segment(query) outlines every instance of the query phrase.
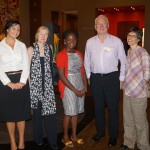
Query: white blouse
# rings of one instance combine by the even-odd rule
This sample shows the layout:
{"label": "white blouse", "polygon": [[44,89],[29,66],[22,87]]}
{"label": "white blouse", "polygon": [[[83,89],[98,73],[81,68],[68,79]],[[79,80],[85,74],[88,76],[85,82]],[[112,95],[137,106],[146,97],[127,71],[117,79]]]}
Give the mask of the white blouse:
{"label": "white blouse", "polygon": [[28,55],[26,46],[25,45],[25,44],[20,41],[16,39],[14,47],[14,49],[11,48],[6,42],[6,38],[4,38],[0,43],[0,81],[5,85],[6,85],[10,82],[11,82],[9,78],[5,73],[5,72],[9,72],[22,70],[22,72],[20,80],[21,83],[25,83],[26,85],[27,78],[28,80],[30,68]]}

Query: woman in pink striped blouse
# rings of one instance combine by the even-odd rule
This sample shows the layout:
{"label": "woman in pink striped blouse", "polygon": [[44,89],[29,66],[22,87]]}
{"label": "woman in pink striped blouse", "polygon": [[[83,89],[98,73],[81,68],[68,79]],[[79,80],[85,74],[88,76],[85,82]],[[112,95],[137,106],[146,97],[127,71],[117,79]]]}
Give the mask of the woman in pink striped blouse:
{"label": "woman in pink striped blouse", "polygon": [[125,78],[123,86],[124,93],[123,104],[123,109],[124,131],[124,142],[120,149],[125,150],[129,148],[133,150],[136,143],[139,150],[150,150],[149,141],[149,131],[147,117],[146,112],[147,106],[147,102],[146,87],[149,80],[150,74],[150,60],[148,52],[142,47],[137,44],[142,40],[142,32],[138,27],[134,27],[129,30],[129,31],[127,35],[127,40],[128,44],[130,47],[128,51],[127,59],[125,67]]}

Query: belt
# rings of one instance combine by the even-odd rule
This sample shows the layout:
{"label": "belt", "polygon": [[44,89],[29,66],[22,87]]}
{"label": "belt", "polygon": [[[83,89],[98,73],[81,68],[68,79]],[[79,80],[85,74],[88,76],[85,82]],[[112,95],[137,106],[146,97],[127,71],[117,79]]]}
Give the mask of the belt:
{"label": "belt", "polygon": [[19,71],[7,72],[5,72],[6,75],[10,75],[21,74],[23,72],[21,70]]}
{"label": "belt", "polygon": [[108,74],[98,73],[91,73],[94,75],[103,76],[107,76],[117,72],[118,71],[113,71],[115,72],[106,73]]}
{"label": "belt", "polygon": [[75,75],[81,73],[79,72],[75,73],[68,73],[68,75]]}

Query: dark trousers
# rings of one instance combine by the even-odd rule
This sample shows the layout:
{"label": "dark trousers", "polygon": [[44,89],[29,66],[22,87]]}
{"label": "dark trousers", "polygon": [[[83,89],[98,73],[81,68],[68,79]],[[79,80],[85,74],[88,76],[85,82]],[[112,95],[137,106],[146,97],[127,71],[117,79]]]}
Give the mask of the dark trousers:
{"label": "dark trousers", "polygon": [[41,116],[42,104],[41,102],[38,102],[38,109],[34,109],[33,112],[33,133],[34,139],[37,144],[39,144],[43,142],[43,129],[45,130],[48,141],[49,144],[51,145],[55,145],[57,142],[57,130],[56,115],[54,114],[47,115],[45,116]]}
{"label": "dark trousers", "polygon": [[105,106],[109,107],[108,108],[108,121],[109,133],[110,137],[115,138],[117,138],[119,125],[118,124],[118,104],[120,89],[120,83],[119,79],[118,72],[114,72],[103,76],[99,74],[93,74],[92,72],[90,79],[90,84],[95,105],[95,116],[97,133],[102,136],[106,135],[105,134],[106,119],[105,118]]}

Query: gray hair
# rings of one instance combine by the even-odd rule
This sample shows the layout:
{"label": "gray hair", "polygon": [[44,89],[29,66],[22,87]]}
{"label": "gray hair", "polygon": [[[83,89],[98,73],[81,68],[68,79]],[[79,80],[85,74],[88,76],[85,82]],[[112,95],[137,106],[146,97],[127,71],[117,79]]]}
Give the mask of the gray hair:
{"label": "gray hair", "polygon": [[96,18],[95,19],[95,23],[96,25],[96,21],[100,18],[101,18],[105,19],[108,26],[109,26],[109,22],[108,18],[104,15],[100,15]]}
{"label": "gray hair", "polygon": [[139,40],[140,41],[142,41],[143,32],[142,31],[139,27],[135,26],[130,28],[128,33],[132,32],[136,33],[137,37]]}

